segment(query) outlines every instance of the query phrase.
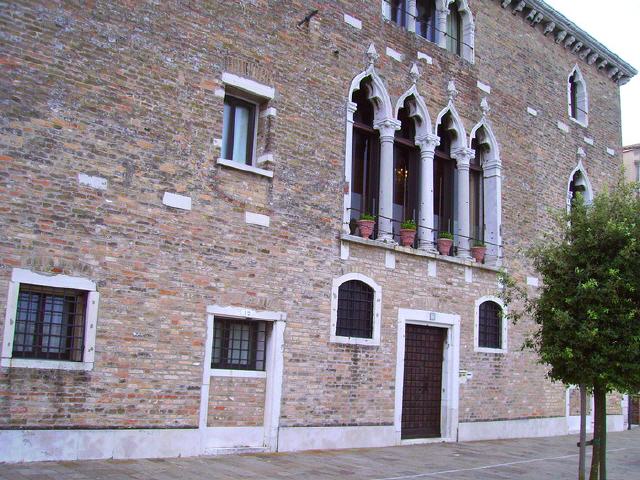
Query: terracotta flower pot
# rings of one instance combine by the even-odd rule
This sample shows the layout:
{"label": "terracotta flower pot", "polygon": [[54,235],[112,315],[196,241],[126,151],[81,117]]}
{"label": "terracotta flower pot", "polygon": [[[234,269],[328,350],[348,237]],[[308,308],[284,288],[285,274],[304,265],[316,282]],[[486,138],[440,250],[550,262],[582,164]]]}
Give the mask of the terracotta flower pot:
{"label": "terracotta flower pot", "polygon": [[400,235],[401,245],[404,246],[409,246],[413,245],[415,238],[416,234],[416,230],[414,229],[400,229]]}
{"label": "terracotta flower pot", "polygon": [[485,257],[486,251],[486,247],[484,246],[473,246],[475,247],[471,247],[471,254],[474,259],[477,263],[483,263]]}
{"label": "terracotta flower pot", "polygon": [[444,238],[438,238],[437,243],[438,248],[438,252],[442,255],[449,255],[453,242],[453,240],[452,239]]}
{"label": "terracotta flower pot", "polygon": [[372,235],[374,228],[375,224],[375,220],[358,220],[357,222],[360,234],[362,238],[367,239]]}

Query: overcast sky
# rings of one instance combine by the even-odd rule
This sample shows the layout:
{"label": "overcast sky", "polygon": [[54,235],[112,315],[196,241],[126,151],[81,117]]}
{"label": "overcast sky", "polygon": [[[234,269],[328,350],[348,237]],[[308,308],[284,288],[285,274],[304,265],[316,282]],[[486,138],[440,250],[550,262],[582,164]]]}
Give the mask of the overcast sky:
{"label": "overcast sky", "polygon": [[[636,70],[640,70],[640,0],[609,0],[605,2],[601,0],[544,0],[552,7],[560,12],[625,61],[633,66]],[[640,143],[640,73],[628,83],[621,87],[622,117],[622,133],[624,145]]]}

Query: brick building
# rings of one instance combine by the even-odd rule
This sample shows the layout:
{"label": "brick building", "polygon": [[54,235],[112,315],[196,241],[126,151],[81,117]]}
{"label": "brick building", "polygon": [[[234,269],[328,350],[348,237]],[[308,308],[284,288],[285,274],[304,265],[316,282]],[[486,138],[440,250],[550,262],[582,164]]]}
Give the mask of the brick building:
{"label": "brick building", "polygon": [[[577,429],[575,390],[549,382],[533,354],[519,349],[531,325],[502,322],[496,272],[502,265],[533,291],[540,280],[521,252],[552,225],[549,208],[563,207],[577,190],[589,196],[614,180],[621,162],[619,87],[637,71],[541,0],[333,1],[132,2],[99,0],[87,3],[22,1],[6,4],[2,14],[2,133],[0,137],[0,306],[4,316],[0,378],[0,458],[5,461],[191,455],[250,449],[281,450],[378,446],[443,439],[447,441],[559,434]],[[620,398],[610,398],[610,428],[624,426]],[[417,239],[399,246],[402,221],[417,223]],[[371,238],[363,238],[362,213],[377,217]],[[438,253],[435,239],[450,232],[454,245]],[[484,243],[485,259],[472,260],[471,249]]]}

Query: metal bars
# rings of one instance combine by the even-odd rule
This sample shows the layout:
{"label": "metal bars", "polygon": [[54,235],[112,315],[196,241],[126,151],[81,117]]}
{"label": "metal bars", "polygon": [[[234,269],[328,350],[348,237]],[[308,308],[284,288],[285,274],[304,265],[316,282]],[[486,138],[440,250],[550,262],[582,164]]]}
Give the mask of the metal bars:
{"label": "metal bars", "polygon": [[87,293],[82,291],[68,289],[44,287],[26,284],[21,284],[19,293],[12,356],[18,358],[24,358],[54,360],[63,360],[80,362],[83,360],[85,320]]}
{"label": "metal bars", "polygon": [[486,301],[480,305],[479,310],[478,339],[478,346],[482,348],[489,348],[498,349],[502,348],[502,311],[500,305],[491,301]]}
{"label": "metal bars", "polygon": [[265,362],[267,327],[267,322],[262,321],[242,320],[216,317],[214,321],[214,330],[212,360],[211,367],[217,369],[252,370],[265,371]]}
{"label": "metal bars", "polygon": [[338,306],[336,330],[336,336],[364,338],[372,338],[373,330],[373,309],[374,293],[373,289],[363,282],[355,280],[351,280],[343,283],[339,288],[338,295]]}

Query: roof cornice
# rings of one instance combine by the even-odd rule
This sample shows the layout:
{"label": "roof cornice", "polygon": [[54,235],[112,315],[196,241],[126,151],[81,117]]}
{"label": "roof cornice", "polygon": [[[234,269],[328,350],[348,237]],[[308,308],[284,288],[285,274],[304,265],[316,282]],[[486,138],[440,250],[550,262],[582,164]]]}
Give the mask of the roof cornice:
{"label": "roof cornice", "polygon": [[548,5],[542,0],[498,0],[504,10],[508,9],[515,15],[520,15],[534,28],[540,27],[541,33],[554,39],[555,43],[570,51],[588,64],[603,72],[613,81],[619,85],[623,85],[638,73],[637,70],[568,19],[563,15]]}

